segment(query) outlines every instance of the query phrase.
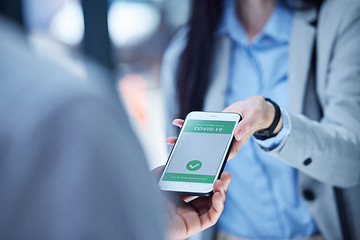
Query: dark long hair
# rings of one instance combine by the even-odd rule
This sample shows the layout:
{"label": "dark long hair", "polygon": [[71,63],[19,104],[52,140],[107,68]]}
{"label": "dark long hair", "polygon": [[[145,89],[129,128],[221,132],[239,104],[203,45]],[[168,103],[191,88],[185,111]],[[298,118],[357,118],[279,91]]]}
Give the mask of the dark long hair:
{"label": "dark long hair", "polygon": [[[187,44],[181,56],[177,74],[177,81],[179,105],[179,117],[184,118],[188,112],[203,109],[205,95],[210,83],[211,70],[211,66],[214,53],[214,35],[222,16],[224,8],[224,0],[192,0],[192,12],[188,23],[189,29],[187,41]],[[322,0],[302,0],[299,5],[294,6],[292,0],[279,0],[288,8],[299,10],[303,10],[321,4]]]}

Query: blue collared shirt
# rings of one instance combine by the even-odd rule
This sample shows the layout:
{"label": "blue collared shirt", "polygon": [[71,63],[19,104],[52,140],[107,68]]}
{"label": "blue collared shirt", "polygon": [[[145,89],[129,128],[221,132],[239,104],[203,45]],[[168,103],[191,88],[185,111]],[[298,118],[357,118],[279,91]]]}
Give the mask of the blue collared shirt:
{"label": "blue collared shirt", "polygon": [[[289,131],[288,120],[283,111],[284,123],[283,128],[277,136],[263,141],[252,138],[241,148],[236,157],[227,163],[226,168],[232,175],[232,180],[228,192],[224,211],[217,225],[218,230],[229,234],[247,238],[262,239],[287,239],[308,237],[318,233],[317,226],[308,208],[303,201],[298,191],[298,173],[296,169],[269,155],[264,150],[270,150],[280,144],[286,137]],[[275,101],[284,109],[289,106],[288,85],[289,57],[289,43],[292,29],[293,13],[279,4],[275,8],[264,28],[255,38],[251,44],[248,39],[247,35],[236,14],[235,0],[227,0],[224,17],[218,33],[229,35],[232,41],[232,57],[230,66],[226,102],[227,106],[237,101],[245,99],[253,95],[261,95],[269,97]]]}

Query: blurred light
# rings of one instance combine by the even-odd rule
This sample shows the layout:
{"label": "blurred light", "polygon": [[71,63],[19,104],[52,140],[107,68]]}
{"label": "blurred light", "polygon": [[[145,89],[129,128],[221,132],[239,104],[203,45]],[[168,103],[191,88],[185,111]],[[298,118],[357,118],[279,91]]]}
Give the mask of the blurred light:
{"label": "blurred light", "polygon": [[60,9],[65,5],[65,0],[23,0],[23,5],[24,3],[23,9],[25,21],[27,28],[32,32],[36,31],[37,32],[47,32],[50,24],[51,20],[58,11]]}
{"label": "blurred light", "polygon": [[133,73],[129,73],[122,77],[119,83],[120,90],[129,112],[136,119],[139,126],[143,128],[147,127],[147,107],[148,109],[146,98],[147,100],[146,91],[147,87],[146,86],[146,82],[143,76],[139,74]]}
{"label": "blurred light", "polygon": [[84,26],[83,13],[81,4],[75,1],[71,1],[65,4],[63,8],[58,11],[51,22],[49,30],[52,35],[58,39],[70,45],[75,45],[79,44],[82,40],[84,35]]}
{"label": "blurred light", "polygon": [[120,47],[139,44],[144,41],[154,33],[160,23],[160,14],[158,10],[154,7],[148,4],[141,3],[137,2],[116,2],[110,5],[108,16],[109,34],[111,39],[115,46]]}

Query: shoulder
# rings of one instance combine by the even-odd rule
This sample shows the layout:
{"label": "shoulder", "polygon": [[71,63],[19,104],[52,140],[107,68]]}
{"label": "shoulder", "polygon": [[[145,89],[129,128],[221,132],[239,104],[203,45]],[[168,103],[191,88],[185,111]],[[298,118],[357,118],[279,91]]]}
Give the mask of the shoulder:
{"label": "shoulder", "polygon": [[358,21],[360,17],[360,0],[325,0],[322,7],[320,14],[321,20],[324,21],[328,22],[329,24],[333,24],[337,22],[339,27],[341,28],[346,27],[346,25],[352,24],[354,21]]}
{"label": "shoulder", "polygon": [[337,12],[341,11],[342,9],[358,7],[360,6],[360,0],[324,0],[322,5],[328,8],[328,10],[331,9],[335,12],[337,7]]}
{"label": "shoulder", "polygon": [[353,37],[358,37],[360,33],[359,29],[360,25],[360,0],[325,0],[322,5],[320,10],[320,14],[318,20],[318,37],[322,47],[320,48],[327,52],[331,51],[338,42],[339,37],[342,39],[347,38],[346,43]]}

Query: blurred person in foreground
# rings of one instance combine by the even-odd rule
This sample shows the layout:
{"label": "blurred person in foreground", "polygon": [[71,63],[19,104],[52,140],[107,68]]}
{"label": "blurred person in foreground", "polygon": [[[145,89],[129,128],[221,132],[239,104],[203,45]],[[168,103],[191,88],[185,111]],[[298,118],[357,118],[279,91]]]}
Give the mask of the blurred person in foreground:
{"label": "blurred person in foreground", "polygon": [[[170,123],[176,118],[184,118],[188,112],[195,110],[239,112],[243,118],[235,130],[236,142],[233,146],[231,158],[225,169],[231,173],[233,179],[228,191],[224,211],[216,226],[217,238],[222,240],[253,239],[360,239],[360,48],[360,2],[349,0],[224,0],[193,0],[191,20],[173,39],[163,58],[162,80],[167,107],[168,136],[177,136],[176,130]],[[175,120],[175,125],[182,126],[182,120]],[[173,144],[176,138],[168,138],[168,143]],[[275,111],[278,104],[281,111]]]}
{"label": "blurred person in foreground", "polygon": [[38,240],[105,239],[153,240],[170,239],[183,239],[214,224],[222,213],[225,193],[230,181],[230,175],[226,172],[214,184],[214,195],[208,198],[199,198],[187,203],[181,199],[166,200],[161,198],[158,186],[148,170],[144,155],[132,131],[125,112],[111,83],[109,73],[88,61],[87,79],[82,79],[31,52],[24,33],[12,23],[0,15],[0,194],[0,239],[34,239]]}

